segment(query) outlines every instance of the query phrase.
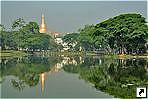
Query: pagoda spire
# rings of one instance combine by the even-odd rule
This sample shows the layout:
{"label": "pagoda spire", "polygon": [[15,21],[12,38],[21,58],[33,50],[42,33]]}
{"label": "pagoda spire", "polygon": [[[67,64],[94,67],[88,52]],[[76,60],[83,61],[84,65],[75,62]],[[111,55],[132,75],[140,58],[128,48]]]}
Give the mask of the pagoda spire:
{"label": "pagoda spire", "polygon": [[42,13],[41,22],[40,28],[39,32],[42,33],[46,33],[46,27],[44,15]]}

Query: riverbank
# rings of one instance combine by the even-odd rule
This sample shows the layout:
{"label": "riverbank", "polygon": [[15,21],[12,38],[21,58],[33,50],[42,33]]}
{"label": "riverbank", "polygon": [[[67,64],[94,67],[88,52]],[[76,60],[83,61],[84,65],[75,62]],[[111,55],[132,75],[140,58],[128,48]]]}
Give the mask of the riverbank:
{"label": "riverbank", "polygon": [[131,55],[123,54],[117,55],[119,54],[114,54],[112,55],[104,55],[105,58],[113,58],[124,59],[137,58],[144,58],[148,59],[148,55]]}
{"label": "riverbank", "polygon": [[20,57],[28,55],[28,54],[22,51],[18,51],[10,50],[1,50],[0,53],[1,51],[0,56],[3,57]]}
{"label": "riverbank", "polygon": [[[45,52],[34,52],[34,54],[41,56],[60,56],[58,55],[63,56],[61,55],[66,56],[100,56],[106,58],[116,58],[121,59],[136,58],[144,58],[148,59],[148,55],[128,55],[124,54],[120,55],[116,54],[107,54],[109,55],[99,54],[94,53],[90,52],[92,53],[88,52],[67,52],[69,51],[61,52],[56,52],[49,51]],[[21,57],[29,55],[30,54],[23,51],[6,50],[2,50],[0,54],[1,57]]]}
{"label": "riverbank", "polygon": [[84,56],[85,54],[85,52],[72,52],[64,51],[65,52],[58,51],[60,52],[52,51],[49,51],[45,52],[34,52],[34,54],[42,56],[60,56],[58,55],[63,56]]}

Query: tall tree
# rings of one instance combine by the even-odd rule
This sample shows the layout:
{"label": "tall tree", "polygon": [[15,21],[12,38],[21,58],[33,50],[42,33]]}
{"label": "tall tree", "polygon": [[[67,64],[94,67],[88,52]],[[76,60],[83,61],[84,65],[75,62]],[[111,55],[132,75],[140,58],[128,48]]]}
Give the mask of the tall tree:
{"label": "tall tree", "polygon": [[19,18],[15,20],[12,24],[12,29],[18,29],[24,26],[25,24],[25,22],[23,18]]}
{"label": "tall tree", "polygon": [[79,34],[77,33],[73,33],[69,34],[66,34],[62,39],[63,41],[67,43],[67,44],[70,48],[71,50],[75,50],[76,45],[79,43],[79,39],[77,38],[79,38]]}
{"label": "tall tree", "polygon": [[[144,45],[144,43],[147,41],[145,40],[148,36],[148,27],[145,23],[145,18],[143,17],[139,14],[124,14],[111,18],[107,20],[96,25],[96,28],[99,29],[103,28],[104,29],[108,31],[109,32],[104,31],[103,36],[109,45],[111,49],[115,49],[117,52],[121,54],[126,53],[144,53],[146,49]],[[96,38],[100,37],[99,32],[95,32],[93,33]]]}

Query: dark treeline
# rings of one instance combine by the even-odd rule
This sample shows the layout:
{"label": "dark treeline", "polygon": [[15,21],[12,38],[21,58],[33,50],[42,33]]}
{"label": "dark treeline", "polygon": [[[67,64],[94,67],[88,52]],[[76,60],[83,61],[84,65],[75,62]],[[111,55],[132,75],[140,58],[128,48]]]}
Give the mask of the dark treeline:
{"label": "dark treeline", "polygon": [[[146,24],[145,18],[143,17],[139,14],[122,14],[120,15],[109,19],[95,25],[86,25],[83,29],[79,29],[80,34],[76,33],[68,34],[64,37],[63,36],[63,40],[69,44],[72,49],[73,50],[79,50],[81,49],[85,51],[104,50],[109,53],[128,54],[141,54],[146,53],[147,44],[148,40],[148,27]],[[71,45],[75,44],[75,46],[71,46]]]}

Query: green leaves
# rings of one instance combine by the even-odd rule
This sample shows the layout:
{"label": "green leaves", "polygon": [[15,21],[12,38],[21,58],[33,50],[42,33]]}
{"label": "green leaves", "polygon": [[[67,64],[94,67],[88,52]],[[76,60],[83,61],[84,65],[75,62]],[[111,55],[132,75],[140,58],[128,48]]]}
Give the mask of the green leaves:
{"label": "green leaves", "polygon": [[12,24],[12,29],[20,28],[24,26],[25,25],[25,21],[21,18],[19,18],[15,20]]}
{"label": "green leaves", "polygon": [[[56,45],[53,40],[50,36],[45,34],[39,33],[39,26],[36,22],[32,22],[26,23],[25,22],[22,18],[18,18],[18,19],[14,21],[12,27],[13,31],[8,32],[4,31],[1,31],[2,37],[1,36],[1,41],[2,49],[14,49],[18,50],[18,49],[34,51],[37,50],[48,50],[50,46],[50,49]],[[2,24],[1,26],[2,30],[4,30]]]}
{"label": "green leaves", "polygon": [[39,33],[39,25],[35,22],[30,22],[24,26],[22,28],[21,27],[19,31],[25,33],[31,33],[36,34],[34,33]]}
{"label": "green leaves", "polygon": [[62,38],[64,42],[69,43],[75,43],[78,39],[79,34],[77,33],[70,33],[72,34],[68,34],[66,35]]}
{"label": "green leaves", "polygon": [[78,46],[77,45],[79,42],[79,34],[77,33],[72,33],[70,34],[66,34],[62,39],[63,41],[67,43],[67,44],[71,49],[72,50],[76,49],[74,48]]}
{"label": "green leaves", "polygon": [[95,25],[87,25],[82,29],[78,30],[80,31],[80,34],[79,39],[82,46],[85,50],[92,50],[100,48],[100,47],[108,51],[114,51],[117,53],[121,54],[125,53],[127,54],[136,52],[137,54],[141,53],[145,53],[146,46],[145,48],[144,44],[148,37],[148,25],[145,24],[145,18],[143,17],[139,14],[121,14],[121,15],[111,18],[100,23]]}
{"label": "green leaves", "polygon": [[80,33],[79,40],[80,43],[82,48],[86,51],[89,51],[95,49],[96,45],[95,47],[95,41],[93,37],[93,32],[97,31],[96,30],[94,26],[95,25],[84,25],[86,26],[82,29],[80,29]]}
{"label": "green leaves", "polygon": [[4,25],[0,24],[0,32],[4,31],[5,30]]}
{"label": "green leaves", "polygon": [[[144,46],[145,39],[148,37],[148,27],[145,23],[145,18],[143,17],[139,14],[124,14],[111,18],[105,21],[100,23],[95,26],[96,28],[96,32],[93,33],[93,36],[96,38],[100,38],[95,40],[97,40],[103,44],[102,40],[99,39],[103,38],[105,42],[106,40],[109,45],[111,49],[116,49],[116,47],[114,46],[116,46],[120,49],[117,49],[118,51],[118,53],[130,53],[126,51],[124,51],[124,49],[129,50],[127,46],[129,45],[133,46],[134,50],[138,50],[137,44],[135,46],[135,43],[137,43],[141,44],[142,42]],[[138,51],[137,53],[139,53]]]}

